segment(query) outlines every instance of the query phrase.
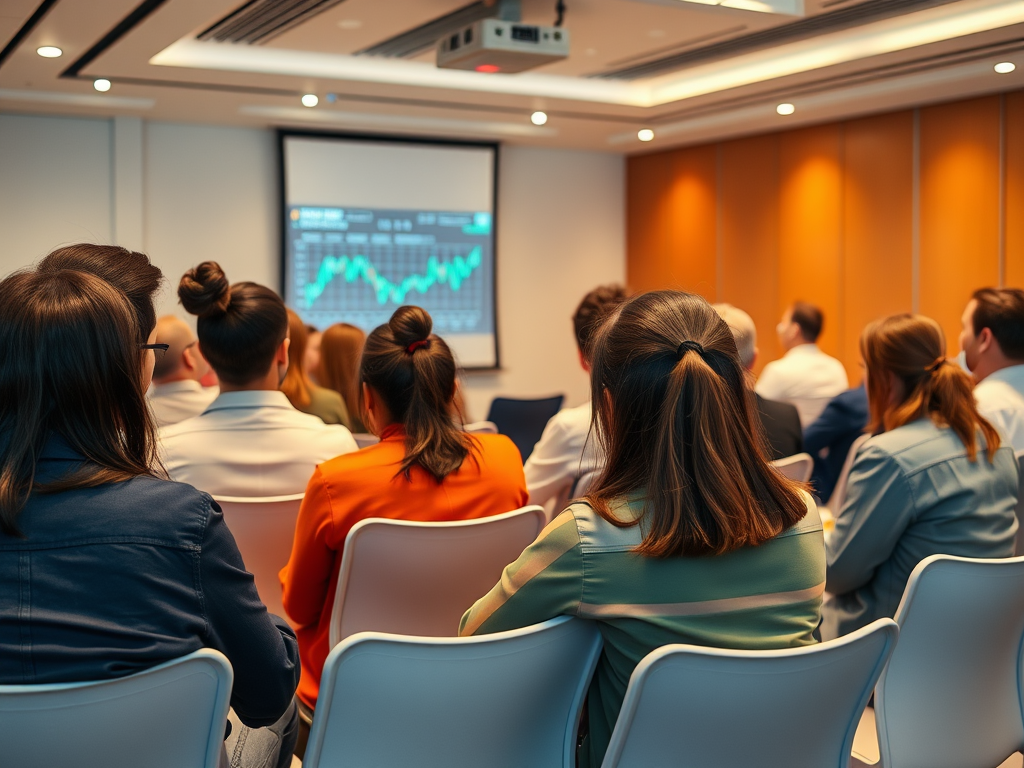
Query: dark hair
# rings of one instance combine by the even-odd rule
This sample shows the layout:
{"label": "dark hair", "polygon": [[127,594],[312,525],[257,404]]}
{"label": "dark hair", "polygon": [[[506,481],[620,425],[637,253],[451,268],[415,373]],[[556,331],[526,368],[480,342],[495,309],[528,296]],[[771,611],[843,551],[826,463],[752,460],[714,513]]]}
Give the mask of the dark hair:
{"label": "dark hair", "polygon": [[802,337],[809,343],[816,342],[822,330],[824,319],[822,311],[814,305],[802,301],[798,301],[793,304],[791,311],[791,320],[800,327]]}
{"label": "dark hair", "polygon": [[978,336],[984,328],[989,328],[1004,355],[1013,360],[1024,360],[1024,290],[1012,288],[995,289],[990,287],[976,290],[972,296],[977,303],[973,313],[972,321],[974,334]]}
{"label": "dark hair", "polygon": [[589,361],[592,353],[591,346],[592,338],[610,312],[625,300],[628,294],[625,288],[618,284],[601,285],[586,294],[578,306],[573,316],[573,323],[578,347],[584,358]]}
{"label": "dark hair", "polygon": [[[158,465],[154,425],[142,387],[144,354],[139,350],[139,329],[135,311],[122,293],[100,277],[86,272],[50,269],[16,272],[0,282],[0,344],[4,357],[0,370],[0,528],[6,535],[19,535],[16,520],[31,492],[53,492],[95,486],[152,473]],[[35,483],[36,463],[46,441],[55,432],[88,461],[66,476],[42,486]]]}
{"label": "dark hair", "polygon": [[350,417],[358,416],[358,422],[363,422],[360,406],[359,388],[360,360],[367,335],[358,327],[345,323],[338,323],[330,326],[322,332],[321,338],[320,361],[316,375],[321,385],[337,392],[343,397]]}
{"label": "dark hair", "polygon": [[305,369],[304,358],[308,340],[306,326],[299,315],[291,309],[287,309],[290,342],[289,347],[289,365],[288,370],[279,388],[297,409],[302,410],[310,405],[312,398],[312,384]]}
{"label": "dark hair", "polygon": [[145,343],[156,326],[156,315],[152,299],[163,281],[163,274],[146,255],[117,246],[81,243],[54,250],[41,261],[38,268],[42,271],[72,270],[96,275],[123,293],[136,315],[140,343]]}
{"label": "dark hair", "polygon": [[[867,370],[868,393],[870,416],[869,431],[876,434],[897,428],[924,416],[953,429],[964,445],[970,460],[975,460],[978,446],[977,432],[980,428],[985,439],[987,455],[991,461],[1001,442],[998,432],[978,413],[970,377],[956,365],[946,360],[944,335],[938,322],[921,315],[899,314],[869,324],[863,331],[860,342],[861,353]],[[894,406],[888,372],[901,381],[904,391],[902,400]]]}
{"label": "dark hair", "polygon": [[[630,298],[605,322],[595,340],[591,381],[595,424],[606,450],[607,464],[586,499],[603,518],[620,527],[641,524],[645,535],[636,552],[653,557],[713,555],[764,543],[802,519],[808,510],[798,484],[785,478],[769,464],[767,450],[730,328],[701,296],[675,291],[657,291]],[[634,521],[618,520],[611,510],[611,502],[637,492],[646,495],[642,516]]]}
{"label": "dark hair", "polygon": [[265,375],[273,362],[275,353],[288,332],[288,317],[284,303],[274,291],[257,283],[243,282],[230,285],[218,263],[206,260],[180,278],[178,296],[185,310],[198,317],[197,332],[203,354],[220,379],[232,385],[243,386]]}
{"label": "dark hair", "polygon": [[408,477],[412,465],[419,465],[440,483],[449,474],[459,469],[474,445],[470,438],[454,424],[451,407],[455,389],[457,366],[448,345],[432,332],[432,318],[423,308],[403,305],[395,311],[388,323],[373,330],[366,339],[360,369],[360,379],[380,396],[395,422],[404,425],[406,454],[399,472]]}

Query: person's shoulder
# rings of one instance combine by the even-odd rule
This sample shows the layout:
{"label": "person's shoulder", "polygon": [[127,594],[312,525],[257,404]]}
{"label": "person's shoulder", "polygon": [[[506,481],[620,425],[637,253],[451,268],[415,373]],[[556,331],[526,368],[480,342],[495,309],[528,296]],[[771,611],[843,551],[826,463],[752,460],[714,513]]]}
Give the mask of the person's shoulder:
{"label": "person's shoulder", "polygon": [[[600,514],[588,503],[581,501],[569,505],[561,515],[571,515],[577,531],[583,551],[588,553],[624,551],[632,551],[643,542],[643,532],[640,524],[622,526],[614,524]],[[624,499],[609,502],[609,513],[621,522],[633,522],[641,512],[642,503],[638,501],[630,502]],[[560,518],[556,517],[552,524]]]}
{"label": "person's shoulder", "polygon": [[799,423],[799,413],[796,407],[790,403],[782,401],[767,398],[757,395],[758,403],[762,411],[768,414],[774,419],[781,421],[794,419]]}
{"label": "person's shoulder", "polygon": [[190,434],[194,432],[199,431],[203,428],[202,413],[159,428],[158,433],[159,440],[163,442],[174,441],[180,436]]}
{"label": "person's shoulder", "polygon": [[898,465],[905,474],[909,475],[933,465],[967,457],[966,449],[956,432],[948,427],[940,427],[929,418],[922,418],[875,436],[866,441],[858,454],[858,459],[888,460]]}
{"label": "person's shoulder", "polygon": [[213,498],[189,484],[147,475],[141,475],[121,483],[116,483],[98,488],[118,495],[120,503],[127,502],[132,508],[145,513],[132,516],[133,534],[137,536],[159,538],[168,535],[174,538],[201,539],[213,510]]}

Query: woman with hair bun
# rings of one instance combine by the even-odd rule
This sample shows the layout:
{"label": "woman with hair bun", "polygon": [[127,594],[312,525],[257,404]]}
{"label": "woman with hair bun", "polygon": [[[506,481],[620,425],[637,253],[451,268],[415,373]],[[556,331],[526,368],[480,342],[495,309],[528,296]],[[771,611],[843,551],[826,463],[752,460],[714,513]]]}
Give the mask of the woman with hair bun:
{"label": "woman with hair bun", "polygon": [[928,317],[901,313],[867,325],[859,342],[866,373],[870,418],[867,430],[874,436],[860,448],[850,473],[845,501],[828,546],[828,592],[836,596],[825,605],[822,636],[826,639],[846,634],[878,618],[894,616],[913,568],[923,559],[936,553],[981,558],[1012,557],[1017,526],[1015,508],[1018,492],[1017,463],[1011,445],[1003,444],[997,431],[977,410],[970,377],[946,358],[945,340],[940,325]]}
{"label": "woman with hair bun", "polygon": [[451,521],[475,519],[511,511],[526,505],[527,493],[521,458],[514,444],[505,435],[467,434],[454,424],[451,407],[456,388],[457,365],[446,342],[433,333],[430,315],[419,307],[403,306],[367,337],[359,375],[369,430],[380,437],[380,443],[321,464],[310,479],[299,515],[291,559],[281,574],[285,610],[297,626],[303,670],[298,696],[307,709],[315,708],[322,669],[329,650],[328,635],[343,546],[349,530],[362,519],[373,517],[426,521]]}

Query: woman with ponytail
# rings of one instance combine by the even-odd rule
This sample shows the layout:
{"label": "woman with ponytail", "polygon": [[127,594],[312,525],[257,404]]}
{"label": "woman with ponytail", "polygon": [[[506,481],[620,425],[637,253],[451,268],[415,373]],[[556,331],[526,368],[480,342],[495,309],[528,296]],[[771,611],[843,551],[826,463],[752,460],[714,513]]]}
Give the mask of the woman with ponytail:
{"label": "woman with ponytail", "polygon": [[859,451],[849,476],[846,498],[828,547],[827,591],[835,597],[825,606],[822,636],[826,639],[846,634],[878,618],[894,616],[913,568],[924,558],[937,553],[982,558],[1012,557],[1017,524],[1014,511],[1018,492],[1017,463],[1011,446],[1003,444],[997,430],[977,412],[970,377],[947,358],[942,328],[932,319],[918,315],[900,314],[867,325],[859,341],[866,372],[870,416],[868,430],[873,436]]}
{"label": "woman with ponytail", "polygon": [[457,366],[448,345],[432,331],[431,315],[419,307],[405,306],[396,310],[388,323],[375,329],[367,338],[360,368],[361,391],[368,430],[380,437],[380,443],[321,464],[310,479],[299,515],[290,562],[281,573],[285,609],[297,626],[303,672],[298,694],[307,715],[316,703],[322,669],[329,651],[328,632],[345,538],[354,524],[368,517],[428,521],[470,520],[511,511],[527,504],[527,493],[521,458],[513,442],[503,435],[466,434],[453,421],[452,401],[456,393]]}
{"label": "woman with ponytail", "polygon": [[607,457],[606,467],[585,499],[570,505],[504,573],[500,582],[462,617],[461,635],[500,632],[567,614],[598,621],[605,645],[589,693],[589,734],[578,755],[579,765],[600,766],[632,671],[645,654],[669,642],[742,649],[776,649],[812,644],[826,576],[822,528],[814,503],[805,489],[774,471],[730,327],[701,296],[663,290],[630,298],[609,316],[593,341],[592,376],[593,425]]}

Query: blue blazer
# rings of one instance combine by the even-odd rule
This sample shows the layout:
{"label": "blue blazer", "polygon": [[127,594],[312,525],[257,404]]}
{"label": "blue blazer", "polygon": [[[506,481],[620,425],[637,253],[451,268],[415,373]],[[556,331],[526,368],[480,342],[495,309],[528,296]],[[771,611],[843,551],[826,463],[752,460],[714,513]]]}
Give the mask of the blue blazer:
{"label": "blue blazer", "polygon": [[[864,384],[841,393],[832,399],[818,418],[803,431],[804,448],[814,459],[814,467],[811,480],[818,498],[826,502],[831,496],[848,453],[854,441],[863,433],[868,421],[868,401]],[[823,457],[819,454],[828,447],[827,455]]]}

